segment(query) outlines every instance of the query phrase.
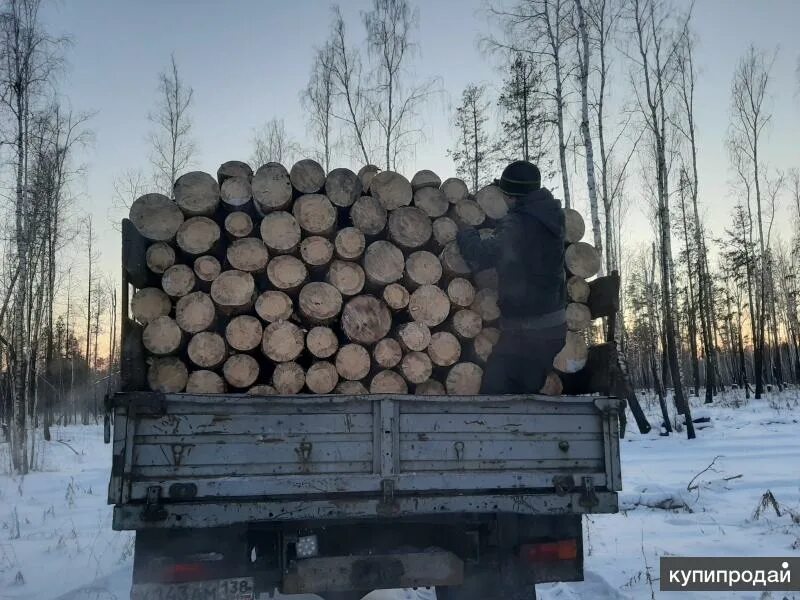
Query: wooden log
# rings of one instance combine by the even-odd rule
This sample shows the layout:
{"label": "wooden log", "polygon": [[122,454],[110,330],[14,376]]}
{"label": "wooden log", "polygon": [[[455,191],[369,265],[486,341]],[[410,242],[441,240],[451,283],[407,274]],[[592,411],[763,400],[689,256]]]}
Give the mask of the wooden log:
{"label": "wooden log", "polygon": [[212,284],[210,293],[212,299],[219,310],[225,315],[232,316],[246,312],[253,306],[255,291],[255,284],[252,274],[241,271],[230,270],[222,273]]}
{"label": "wooden log", "polygon": [[498,304],[499,300],[497,290],[486,288],[477,291],[473,302],[470,308],[477,313],[484,322],[489,323],[493,322],[500,318],[501,314]]}
{"label": "wooden log", "polygon": [[319,194],[306,194],[298,198],[293,205],[293,214],[302,231],[310,235],[315,235],[328,236],[334,231],[337,221],[337,213],[335,208],[326,196]]}
{"label": "wooden log", "polygon": [[301,260],[289,255],[282,255],[273,258],[267,265],[267,275],[270,283],[277,289],[289,293],[299,290],[308,278],[308,271],[306,266]]}
{"label": "wooden log", "polygon": [[215,369],[224,363],[227,357],[227,349],[224,338],[220,335],[216,333],[207,331],[195,334],[189,342],[187,349],[187,354],[191,362],[202,369]]}
{"label": "wooden log", "polygon": [[366,377],[370,370],[371,364],[369,352],[362,346],[358,344],[346,344],[340,348],[336,356],[335,363],[338,374],[344,379],[354,381],[360,380]]}
{"label": "wooden log", "polygon": [[327,324],[337,317],[341,311],[342,305],[342,295],[337,288],[326,282],[312,282],[304,285],[299,294],[298,303],[300,314],[308,321],[314,324]]}
{"label": "wooden log", "polygon": [[565,254],[565,265],[569,273],[586,279],[596,275],[601,266],[601,258],[595,248],[589,244],[584,242],[579,242],[568,245]]}
{"label": "wooden log", "polygon": [[159,317],[169,315],[172,308],[172,304],[168,295],[160,289],[155,287],[148,287],[136,291],[131,300],[131,312],[132,316],[135,320],[143,325],[147,325],[150,321]]}
{"label": "wooden log", "polygon": [[570,208],[564,208],[565,222],[565,239],[568,244],[576,243],[582,239],[585,233],[585,223],[583,218],[579,212]]}
{"label": "wooden log", "polygon": [[376,286],[384,286],[400,280],[403,275],[405,264],[405,259],[401,250],[390,242],[381,240],[371,243],[366,249],[363,260],[363,266],[367,281]]}
{"label": "wooden log", "polygon": [[146,350],[153,355],[158,356],[165,356],[177,353],[181,346],[183,339],[183,333],[175,321],[170,316],[160,316],[149,321],[144,330],[142,338],[143,344]]}
{"label": "wooden log", "polygon": [[176,203],[165,195],[153,193],[141,196],[132,203],[129,212],[129,218],[139,233],[148,240],[155,241],[171,241],[176,235],[185,218],[183,213]]}
{"label": "wooden log", "polygon": [[196,256],[208,253],[214,248],[219,241],[221,236],[220,226],[210,218],[203,216],[196,216],[188,219],[181,225],[175,238],[180,249],[189,255]]}
{"label": "wooden log", "polygon": [[382,296],[384,301],[391,310],[396,312],[403,310],[407,307],[410,300],[410,294],[405,287],[398,283],[393,283],[386,286],[383,291]]}
{"label": "wooden log", "polygon": [[582,331],[588,328],[592,319],[589,307],[581,303],[571,302],[566,306],[566,320],[568,329],[572,331]]}
{"label": "wooden log", "polygon": [[260,372],[260,368],[256,359],[249,355],[245,354],[232,354],[225,362],[223,366],[223,375],[228,384],[235,388],[240,389],[250,388],[257,380]]}
{"label": "wooden log", "polygon": [[438,287],[431,285],[422,285],[411,294],[408,310],[413,320],[424,324],[430,327],[436,327],[446,320],[450,312],[450,303],[446,293]]}
{"label": "wooden log", "polygon": [[575,373],[581,370],[586,364],[588,357],[588,349],[582,333],[567,331],[565,345],[554,359],[553,364],[554,368],[562,373]]}
{"label": "wooden log", "polygon": [[251,235],[254,227],[252,219],[249,214],[242,211],[234,211],[227,215],[224,222],[224,227],[226,232],[230,238],[235,239],[243,238]]}
{"label": "wooden log", "polygon": [[358,260],[363,254],[366,247],[366,243],[364,233],[359,229],[355,227],[348,227],[338,231],[336,235],[334,243],[336,255],[343,260]]}
{"label": "wooden log", "polygon": [[327,239],[321,236],[311,236],[304,239],[300,245],[300,255],[303,262],[313,270],[318,270],[324,268],[331,262],[334,252],[334,245]]}
{"label": "wooden log", "polygon": [[484,223],[486,216],[482,208],[476,201],[468,199],[464,199],[452,205],[448,214],[460,229],[480,226]]}
{"label": "wooden log", "polygon": [[152,391],[167,393],[180,393],[185,389],[187,384],[189,375],[188,370],[184,362],[178,358],[173,356],[168,357],[154,358],[149,359],[149,366],[147,374],[148,385]]}
{"label": "wooden log", "polygon": [[369,390],[370,394],[408,394],[408,389],[407,384],[401,375],[391,370],[384,370],[377,373],[372,379]]}
{"label": "wooden log", "polygon": [[422,352],[410,352],[403,357],[400,366],[400,371],[403,376],[409,383],[416,384],[420,384],[429,379],[432,374],[432,363],[428,355]]}
{"label": "wooden log", "polygon": [[380,235],[386,227],[388,213],[378,200],[370,196],[362,196],[352,206],[350,212],[350,217],[353,224],[359,230],[366,236],[374,237]]}
{"label": "wooden log", "polygon": [[405,272],[404,281],[409,289],[415,289],[422,285],[437,285],[441,278],[443,273],[442,265],[438,257],[430,252],[422,250],[414,252],[408,256],[405,262]]}
{"label": "wooden log", "polygon": [[363,268],[357,263],[347,261],[333,260],[326,276],[326,281],[335,287],[342,295],[347,297],[354,296],[362,292],[365,284],[365,274]]}
{"label": "wooden log", "polygon": [[320,359],[326,359],[334,356],[337,351],[339,346],[339,342],[335,332],[330,327],[322,326],[317,326],[309,330],[306,336],[306,346],[311,355]]}
{"label": "wooden log", "polygon": [[570,300],[574,302],[586,303],[588,301],[590,293],[590,287],[586,280],[580,277],[573,275],[567,279],[566,285],[567,295]]}
{"label": "wooden log", "polygon": [[268,325],[264,330],[262,341],[262,351],[265,356],[276,362],[286,362],[295,360],[303,351],[305,343],[304,333],[302,329],[290,321],[276,321]]}
{"label": "wooden log", "polygon": [[182,175],[174,182],[173,193],[176,203],[187,217],[210,216],[215,213],[220,203],[220,187],[215,178],[207,173],[199,171],[192,171]]}
{"label": "wooden log", "polygon": [[272,396],[278,393],[276,389],[272,385],[266,384],[259,384],[250,388],[247,392],[249,395],[266,396]]}
{"label": "wooden log", "polygon": [[432,219],[436,219],[445,215],[449,209],[450,205],[443,193],[438,187],[424,187],[414,192],[413,201],[414,206],[423,211],[426,215]]}
{"label": "wooden log", "polygon": [[412,191],[416,192],[421,189],[431,188],[438,189],[441,185],[441,179],[436,173],[430,170],[419,170],[413,177],[411,181]]}
{"label": "wooden log", "polygon": [[224,163],[218,168],[217,175],[217,180],[220,186],[229,178],[234,177],[247,177],[248,179],[252,179],[253,171],[249,164],[242,161],[232,160]]}
{"label": "wooden log", "polygon": [[471,306],[475,298],[476,293],[475,288],[471,282],[464,278],[458,277],[451,280],[447,287],[447,293],[451,303],[454,307],[463,308],[467,308]]}
{"label": "wooden log", "polygon": [[494,221],[500,220],[508,213],[509,207],[508,198],[498,185],[490,184],[478,191],[474,199],[483,211],[486,217]]}
{"label": "wooden log", "polygon": [[186,386],[186,393],[195,394],[221,394],[225,392],[225,383],[222,377],[213,371],[204,369],[194,371],[190,373]]}
{"label": "wooden log", "polygon": [[471,273],[471,269],[460,253],[457,241],[453,241],[448,244],[440,254],[440,260],[445,274],[450,277],[463,277],[467,276]]}
{"label": "wooden log", "polygon": [[479,394],[483,373],[482,368],[475,363],[467,362],[462,362],[455,365],[451,368],[447,375],[445,383],[446,390],[448,395],[474,395]]}
{"label": "wooden log", "polygon": [[370,295],[359,295],[347,301],[343,309],[340,323],[342,330],[349,340],[360,344],[371,345],[377,343],[388,334],[392,324],[391,314],[385,303]]}
{"label": "wooden log", "polygon": [[265,244],[262,240],[255,238],[242,238],[229,245],[226,253],[228,262],[233,269],[249,273],[264,273],[269,260],[269,256],[267,248]]}
{"label": "wooden log", "polygon": [[305,374],[303,368],[295,362],[285,362],[275,366],[272,377],[272,384],[277,393],[281,395],[291,395],[298,394],[303,388],[305,384]]}
{"label": "wooden log", "polygon": [[161,285],[163,290],[172,298],[180,298],[194,291],[196,288],[197,283],[195,274],[192,268],[187,265],[181,264],[176,264],[166,270],[162,276]]}
{"label": "wooden log", "polygon": [[161,275],[170,267],[175,264],[176,254],[173,248],[165,242],[155,242],[148,247],[146,253],[146,262],[149,269],[154,273]]}
{"label": "wooden log", "polygon": [[149,244],[148,240],[137,231],[130,219],[123,219],[121,225],[121,234],[122,250],[121,257],[123,270],[127,276],[128,282],[136,288],[148,287],[152,279],[152,272],[148,270],[146,258],[147,248]]}
{"label": "wooden log", "polygon": [[364,194],[368,194],[372,180],[376,174],[380,172],[380,168],[372,164],[368,164],[361,168],[358,173],[358,176],[362,183],[362,189]]}
{"label": "wooden log", "polygon": [[216,309],[211,297],[206,293],[198,291],[185,295],[176,302],[175,317],[176,322],[181,329],[189,334],[195,334],[209,329],[215,324]]}
{"label": "wooden log", "polygon": [[445,216],[435,219],[432,224],[432,235],[435,248],[440,251],[447,247],[451,243],[455,241],[458,231],[458,227],[455,222],[450,218]]}
{"label": "wooden log", "polygon": [[222,183],[220,188],[222,204],[225,209],[229,211],[240,211],[245,209],[251,203],[252,197],[252,189],[249,177],[238,176],[226,179],[226,181]]}
{"label": "wooden log", "polygon": [[473,352],[477,361],[481,363],[486,363],[492,352],[494,347],[499,340],[499,330],[492,328],[484,328],[473,340]]}
{"label": "wooden log", "polygon": [[288,171],[280,163],[271,162],[259,167],[251,182],[251,189],[256,208],[262,215],[278,210],[285,210],[291,205],[292,197],[292,186]]}
{"label": "wooden log", "polygon": [[221,274],[222,270],[219,260],[215,256],[206,255],[195,258],[193,270],[201,286],[204,290],[210,290],[210,286],[217,277]]}
{"label": "wooden log", "polygon": [[269,250],[276,254],[289,254],[295,252],[300,243],[302,235],[300,227],[295,218],[291,213],[284,211],[273,211],[265,216],[262,220],[260,226],[260,235]]}
{"label": "wooden log", "polygon": [[345,168],[335,168],[327,176],[324,187],[325,194],[334,205],[341,208],[349,208],[361,196],[363,189],[361,180],[357,174],[350,170]]}
{"label": "wooden log", "polygon": [[345,395],[365,395],[369,393],[369,391],[363,383],[358,381],[342,381],[335,387],[335,393]]}
{"label": "wooden log", "polygon": [[466,184],[463,180],[456,178],[447,178],[442,184],[440,188],[448,202],[455,204],[458,202],[467,198],[469,193],[469,190]]}
{"label": "wooden log", "polygon": [[324,170],[319,163],[311,159],[306,158],[295,163],[292,167],[290,173],[290,179],[293,187],[299,192],[303,194],[314,194],[323,189],[326,181],[326,175]]}
{"label": "wooden log", "polygon": [[412,321],[412,322],[401,324],[397,329],[397,338],[403,349],[409,352],[422,352],[428,347],[431,341],[431,332],[428,326],[418,322]]}
{"label": "wooden log", "polygon": [[444,385],[440,382],[434,379],[430,379],[420,384],[417,384],[414,391],[415,395],[424,396],[442,396],[446,395],[446,391]]}
{"label": "wooden log", "polygon": [[460,341],[452,333],[445,331],[441,331],[433,334],[427,349],[427,353],[434,365],[442,367],[448,367],[457,363],[461,356],[462,350]]}
{"label": "wooden log", "polygon": [[230,320],[225,329],[225,338],[229,346],[234,350],[240,352],[249,352],[258,348],[262,342],[263,336],[263,327],[260,320],[256,317],[251,315],[240,315]]}
{"label": "wooden log", "polygon": [[540,394],[551,396],[558,396],[562,394],[563,390],[563,384],[558,374],[551,370],[547,375],[543,386],[539,391]]}
{"label": "wooden log", "polygon": [[478,289],[490,289],[497,290],[499,286],[499,280],[496,268],[489,268],[476,272],[473,277],[475,284]]}
{"label": "wooden log", "polygon": [[452,329],[456,336],[463,340],[470,340],[476,337],[481,331],[483,323],[479,314],[473,310],[467,309],[462,309],[457,311],[453,314],[451,323]]}
{"label": "wooden log", "polygon": [[429,217],[420,208],[409,206],[402,206],[390,212],[388,219],[388,231],[389,239],[402,249],[411,251],[422,247],[430,240],[432,233],[432,225]]}
{"label": "wooden log", "polygon": [[403,355],[403,351],[401,345],[397,340],[390,338],[384,338],[377,343],[373,350],[373,357],[377,365],[384,369],[391,369],[398,365],[402,359]]}
{"label": "wooden log", "polygon": [[318,394],[330,394],[335,388],[339,381],[339,376],[336,367],[331,363],[327,361],[317,361],[311,365],[306,373],[305,382],[306,387],[313,393]]}
{"label": "wooden log", "polygon": [[259,317],[266,322],[270,323],[281,320],[288,320],[291,316],[294,309],[292,300],[288,295],[283,292],[275,290],[268,290],[259,295],[255,303],[255,310]]}
{"label": "wooden log", "polygon": [[400,174],[393,171],[382,171],[373,177],[370,184],[370,195],[380,202],[380,203],[387,211],[391,211],[401,207],[410,205],[412,200],[413,194],[411,185],[407,179]]}

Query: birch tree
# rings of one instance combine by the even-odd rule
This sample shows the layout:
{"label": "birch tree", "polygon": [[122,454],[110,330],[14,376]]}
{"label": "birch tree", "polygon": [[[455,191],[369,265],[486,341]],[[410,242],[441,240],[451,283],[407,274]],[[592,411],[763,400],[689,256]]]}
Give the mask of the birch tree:
{"label": "birch tree", "polygon": [[291,166],[300,153],[300,146],[292,139],[287,130],[283,119],[272,118],[254,132],[251,140],[253,151],[251,162],[256,168],[269,162],[276,162]]}
{"label": "birch tree", "polygon": [[318,153],[326,172],[330,171],[332,149],[333,143],[333,128],[334,80],[333,69],[334,51],[331,43],[327,43],[324,47],[316,51],[309,81],[301,96],[302,103],[308,115],[310,130],[314,139],[318,140],[320,148]]}
{"label": "birch tree", "polygon": [[468,182],[471,192],[475,193],[486,183],[490,180],[493,150],[491,138],[487,127],[489,102],[486,98],[486,87],[482,85],[470,84],[463,90],[461,103],[456,110],[454,123],[457,134],[457,141],[455,147],[448,151],[455,163],[457,174]]}

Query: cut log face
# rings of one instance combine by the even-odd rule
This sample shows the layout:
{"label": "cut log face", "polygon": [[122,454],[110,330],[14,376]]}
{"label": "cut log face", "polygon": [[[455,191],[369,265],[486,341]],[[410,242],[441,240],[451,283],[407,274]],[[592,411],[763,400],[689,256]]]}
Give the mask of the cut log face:
{"label": "cut log face", "polygon": [[341,347],[338,352],[335,359],[336,369],[339,375],[344,379],[354,381],[360,380],[366,377],[370,370],[371,364],[369,353],[363,346],[356,344],[348,344]]}
{"label": "cut log face", "polygon": [[583,237],[585,233],[585,223],[583,218],[579,212],[570,208],[564,208],[566,233],[565,238],[567,243],[571,244],[580,241]]}
{"label": "cut log face", "polygon": [[176,264],[166,270],[162,277],[162,288],[171,298],[180,298],[194,291],[196,286],[196,277],[192,268],[183,264]]}
{"label": "cut log face", "polygon": [[369,391],[363,383],[358,381],[341,381],[337,386],[335,390],[335,394],[348,395],[365,395],[369,393]]}
{"label": "cut log face", "polygon": [[293,187],[303,194],[314,194],[323,189],[326,181],[326,175],[324,170],[320,164],[311,159],[302,159],[293,165],[290,172],[290,179]]}
{"label": "cut log face", "polygon": [[405,177],[398,173],[391,171],[382,171],[374,176],[370,184],[370,195],[379,201],[382,206],[388,211],[392,211],[401,207],[410,205],[411,203],[413,194],[411,185]]}
{"label": "cut log face", "polygon": [[594,247],[584,242],[578,242],[569,245],[566,250],[565,255],[565,264],[568,271],[572,274],[586,279],[596,275],[600,268],[601,264],[600,256]]}
{"label": "cut log face", "polygon": [[403,206],[392,211],[388,218],[388,226],[389,238],[400,247],[407,250],[412,250],[422,247],[430,240],[432,233],[432,225],[429,217],[419,207]]}
{"label": "cut log face", "polygon": [[170,267],[175,264],[176,256],[174,249],[170,245],[165,242],[155,242],[148,247],[146,253],[146,262],[149,269],[154,273],[161,275]]}
{"label": "cut log face", "polygon": [[572,302],[566,306],[566,320],[568,329],[572,331],[582,331],[588,328],[591,323],[591,312],[588,306],[580,303]]}
{"label": "cut log face", "polygon": [[412,190],[416,192],[421,189],[430,188],[438,189],[441,185],[441,179],[436,173],[430,170],[419,170],[413,177],[411,181]]}
{"label": "cut log face", "polygon": [[572,276],[567,279],[566,286],[568,298],[574,302],[585,303],[588,301],[590,294],[590,287],[586,280],[577,276]]}
{"label": "cut log face", "polygon": [[350,215],[353,225],[367,236],[377,236],[385,229],[388,217],[388,213],[378,200],[370,196],[363,196],[355,202],[351,208]]}
{"label": "cut log face", "polygon": [[235,177],[245,177],[251,179],[253,175],[253,170],[246,162],[233,160],[224,163],[218,168],[217,175],[217,181],[221,186],[227,178]]}
{"label": "cut log face", "polygon": [[443,273],[441,262],[437,256],[427,251],[417,251],[408,256],[405,263],[405,280],[409,288],[415,289],[422,285],[436,285],[440,280]]}
{"label": "cut log face", "polygon": [[305,265],[301,260],[289,255],[282,255],[274,258],[268,263],[267,270],[268,279],[273,286],[278,289],[290,293],[299,289],[307,279],[308,275],[308,271]]}
{"label": "cut log face", "polygon": [[292,185],[288,171],[280,163],[270,162],[260,167],[252,179],[251,185],[252,193],[257,209],[263,214],[278,210],[284,210],[291,205],[292,197]]}
{"label": "cut log face", "polygon": [[326,276],[326,280],[332,285],[344,296],[348,297],[357,295],[363,290],[365,283],[365,274],[363,269],[359,264],[347,261],[335,260],[331,265]]}
{"label": "cut log face", "polygon": [[272,378],[272,383],[277,393],[283,395],[291,395],[298,394],[303,388],[305,384],[305,374],[302,367],[294,362],[285,362],[275,366]]}
{"label": "cut log face", "polygon": [[245,312],[252,307],[255,293],[255,283],[251,274],[236,270],[230,270],[222,273],[212,284],[210,293],[215,304],[224,314],[233,315]]}
{"label": "cut log face", "polygon": [[207,255],[196,258],[195,260],[193,269],[196,276],[200,281],[207,283],[212,283],[220,275],[222,270],[218,259],[213,256]]}
{"label": "cut log face", "polygon": [[461,277],[468,276],[471,271],[469,266],[462,256],[459,249],[457,242],[453,241],[446,245],[440,256],[440,260],[444,271],[447,275],[454,277]]}
{"label": "cut log face", "polygon": [[357,260],[362,256],[366,247],[366,243],[364,233],[356,227],[349,227],[339,231],[336,236],[334,241],[336,255],[343,260]]}
{"label": "cut log face", "polygon": [[278,393],[276,389],[271,385],[265,384],[261,384],[253,386],[249,389],[247,393],[251,395],[264,396],[273,396]]}
{"label": "cut log face", "polygon": [[224,207],[228,210],[235,211],[239,210],[248,205],[252,198],[252,191],[249,177],[238,176],[229,178],[221,184],[221,196]]}
{"label": "cut log face", "polygon": [[497,290],[499,286],[499,280],[497,270],[492,268],[479,271],[473,275],[475,284],[478,289],[490,289]]}
{"label": "cut log face", "polygon": [[408,394],[408,388],[406,382],[400,374],[390,370],[384,370],[379,372],[375,375],[370,383],[369,393],[373,394]]}
{"label": "cut log face", "polygon": [[588,357],[588,349],[582,334],[567,330],[565,346],[554,358],[553,365],[557,371],[564,373],[575,373],[582,369],[586,364]]}
{"label": "cut log face", "polygon": [[377,343],[388,334],[392,324],[391,314],[387,306],[381,301],[371,295],[360,295],[349,300],[342,311],[341,324],[342,329],[349,340],[362,344],[371,345]]}
{"label": "cut log face", "polygon": [[300,291],[298,303],[300,314],[310,322],[316,324],[324,324],[328,323],[338,316],[342,307],[342,294],[332,285],[322,282],[312,282],[305,285]]}
{"label": "cut log face", "polygon": [[316,326],[309,331],[306,337],[306,346],[309,352],[315,357],[321,359],[326,359],[331,357],[337,352],[339,345],[338,339],[335,333],[331,328],[324,326]]}
{"label": "cut log face", "polygon": [[475,200],[465,199],[456,203],[452,206],[449,214],[459,228],[479,227],[484,223],[486,216],[482,208]]}
{"label": "cut log face", "polygon": [[430,327],[436,327],[446,320],[450,311],[450,302],[445,292],[436,286],[430,285],[425,285],[420,287],[411,294],[408,310],[413,320],[424,324]]}
{"label": "cut log face", "polygon": [[469,362],[463,362],[455,365],[451,368],[447,376],[445,384],[448,395],[479,395],[483,371],[479,365]]}
{"label": "cut log face", "polygon": [[383,286],[398,281],[402,278],[405,266],[405,259],[401,250],[390,242],[381,240],[371,243],[366,249],[363,261],[363,266],[367,280],[374,285]]}
{"label": "cut log face", "polygon": [[462,309],[454,313],[452,320],[452,327],[455,334],[460,338],[466,340],[475,338],[480,332],[482,328],[482,319],[478,313],[469,309]]}
{"label": "cut log face", "polygon": [[243,238],[233,242],[228,246],[227,253],[228,262],[232,268],[249,273],[263,273],[269,261],[269,256],[267,248],[262,240],[255,238]]}
{"label": "cut log face", "polygon": [[144,325],[159,317],[169,315],[172,305],[169,296],[159,288],[150,287],[137,290],[131,299],[131,312],[134,319],[138,322]]}
{"label": "cut log face", "polygon": [[154,193],[144,195],[136,199],[130,207],[129,218],[141,235],[147,239],[154,241],[170,241],[174,239],[185,218],[183,213],[176,203],[165,195]]}
{"label": "cut log face", "polygon": [[406,288],[400,284],[396,283],[392,283],[385,287],[382,294],[384,301],[392,311],[399,311],[403,310],[407,307],[410,300],[410,294]]}
{"label": "cut log face", "polygon": [[225,341],[221,335],[213,332],[201,332],[194,335],[189,342],[187,349],[187,353],[191,362],[202,369],[213,369],[218,367],[225,361],[227,354],[227,350]]}
{"label": "cut log face", "polygon": [[186,387],[186,393],[197,394],[220,394],[225,392],[225,384],[223,378],[218,374],[210,370],[198,370],[193,372],[189,375]]}
{"label": "cut log face", "polygon": [[298,224],[303,231],[310,235],[317,235],[326,236],[331,234],[336,226],[337,218],[336,210],[326,196],[319,194],[307,194],[298,198],[293,205],[293,214]]}
{"label": "cut log face", "polygon": [[453,306],[460,308],[469,308],[474,301],[476,292],[472,283],[468,280],[464,278],[456,277],[448,284],[447,291],[448,296]]}
{"label": "cut log face", "polygon": [[402,347],[398,341],[391,338],[384,338],[375,345],[373,352],[373,356],[376,364],[384,369],[391,369],[398,365],[402,359],[403,355]]}
{"label": "cut log face", "polygon": [[292,299],[282,291],[270,290],[262,293],[257,299],[255,303],[255,309],[260,318],[266,322],[270,323],[281,320],[286,320],[290,318],[294,310]]}
{"label": "cut log face", "polygon": [[369,191],[372,180],[376,174],[380,172],[380,168],[374,165],[370,164],[361,168],[358,173],[358,176],[362,183],[362,189],[365,194]]}
{"label": "cut log face", "polygon": [[419,322],[411,322],[400,325],[397,329],[397,337],[402,347],[406,350],[412,352],[422,352],[428,347],[431,341],[431,333],[429,327]]}
{"label": "cut log face", "polygon": [[327,176],[325,183],[325,193],[331,202],[337,207],[346,208],[351,206],[361,195],[363,190],[361,180],[357,174],[350,170],[345,168],[338,168],[331,171]]}
{"label": "cut log face", "polygon": [[176,239],[177,243],[181,250],[190,255],[196,256],[208,253],[216,245],[220,238],[221,234],[219,225],[211,219],[204,216],[198,216],[187,219],[180,227],[177,233]]}
{"label": "cut log face", "polygon": [[215,321],[216,310],[213,302],[210,296],[203,292],[194,292],[184,296],[177,301],[176,306],[175,318],[178,325],[182,330],[190,334],[193,334],[210,329],[213,325]]}
{"label": "cut log face", "polygon": [[175,321],[170,316],[161,316],[151,320],[144,329],[142,338],[143,344],[147,351],[156,356],[164,356],[176,353],[180,348],[183,337],[182,331]]}
{"label": "cut log face", "polygon": [[303,330],[293,323],[289,321],[277,321],[268,325],[264,330],[262,341],[262,350],[265,356],[276,362],[286,362],[295,360],[301,353],[304,348],[305,342]]}
{"label": "cut log face", "polygon": [[147,375],[149,387],[153,391],[165,393],[179,393],[183,391],[187,385],[189,374],[186,365],[179,358],[170,356],[171,357],[153,358],[150,360],[150,364]]}
{"label": "cut log face", "polygon": [[427,354],[420,352],[410,352],[404,356],[401,362],[400,371],[405,379],[410,383],[415,384],[420,384],[429,379],[432,374],[432,364],[430,359]]}
{"label": "cut log face", "polygon": [[448,202],[454,204],[467,198],[469,191],[467,185],[463,180],[456,178],[447,178],[442,184],[440,188]]}
{"label": "cut log face", "polygon": [[437,187],[424,187],[414,192],[413,205],[423,211],[426,215],[432,219],[438,218],[444,216],[450,208],[450,204],[444,196],[443,192]]}
{"label": "cut log face", "polygon": [[473,349],[475,357],[480,363],[486,363],[491,354],[496,343],[493,335],[488,328],[482,331],[473,339]]}
{"label": "cut log face", "polygon": [[306,386],[312,393],[319,394],[330,394],[335,388],[339,380],[339,376],[335,366],[331,363],[326,361],[318,361],[311,365],[306,374]]}
{"label": "cut log face", "polygon": [[262,341],[263,337],[263,328],[260,320],[256,317],[249,315],[241,315],[230,320],[225,330],[225,337],[230,347],[239,352],[249,352],[258,348]]}
{"label": "cut log face", "polygon": [[333,244],[328,240],[321,236],[312,236],[303,240],[300,246],[300,254],[304,263],[313,268],[318,268],[323,267],[329,264],[333,258],[334,248]]}
{"label": "cut log face", "polygon": [[266,215],[262,220],[260,226],[260,235],[269,250],[276,254],[286,254],[293,253],[297,248],[301,240],[301,230],[295,218],[291,213],[284,211],[275,211]]}
{"label": "cut log face", "polygon": [[448,367],[457,363],[460,358],[462,350],[460,342],[451,332],[441,331],[433,334],[427,349],[427,352],[433,364],[442,367]]}
{"label": "cut log face", "polygon": [[247,213],[240,211],[235,211],[227,215],[224,222],[224,226],[226,231],[232,238],[236,239],[249,236],[253,231],[253,223],[252,219]]}
{"label": "cut log face", "polygon": [[223,374],[225,379],[232,387],[240,389],[248,388],[252,386],[258,378],[260,370],[258,362],[252,357],[246,354],[234,354],[225,361],[223,368]]}
{"label": "cut log face", "polygon": [[214,214],[220,202],[220,188],[215,178],[207,173],[199,171],[193,171],[181,175],[175,182],[173,189],[175,202],[187,217],[203,216],[210,216]]}
{"label": "cut log face", "polygon": [[496,221],[501,219],[508,213],[509,205],[506,194],[496,185],[490,184],[478,191],[475,197],[477,203],[488,218]]}
{"label": "cut log face", "polygon": [[415,395],[426,396],[444,396],[446,392],[444,385],[440,382],[434,379],[430,379],[415,386]]}
{"label": "cut log face", "polygon": [[477,313],[484,322],[489,323],[493,322],[500,318],[501,314],[498,304],[498,294],[496,290],[487,288],[479,290],[475,295],[475,298],[470,308]]}
{"label": "cut log face", "polygon": [[439,217],[432,223],[433,237],[434,243],[438,249],[443,249],[456,240],[458,232],[458,227],[452,219],[448,217]]}

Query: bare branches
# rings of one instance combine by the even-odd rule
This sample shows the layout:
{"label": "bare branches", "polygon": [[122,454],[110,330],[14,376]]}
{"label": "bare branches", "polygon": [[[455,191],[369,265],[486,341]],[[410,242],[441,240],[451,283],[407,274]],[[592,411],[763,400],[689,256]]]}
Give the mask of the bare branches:
{"label": "bare branches", "polygon": [[329,41],[323,48],[317,50],[312,68],[310,79],[306,88],[300,96],[309,118],[310,129],[314,139],[319,140],[322,149],[318,154],[326,171],[330,170],[333,139],[334,76],[333,72],[334,50],[332,45]]}
{"label": "bare branches", "polygon": [[468,182],[472,192],[476,193],[480,187],[490,179],[490,173],[492,157],[494,150],[487,128],[489,102],[486,98],[486,87],[482,85],[470,84],[463,90],[461,103],[457,109],[454,122],[457,133],[457,140],[456,147],[448,151],[456,164],[457,174]]}
{"label": "bare branches", "polygon": [[252,164],[257,167],[270,162],[275,162],[291,165],[300,153],[300,146],[288,135],[283,119],[277,119],[273,118],[253,132],[252,140],[253,148]]}

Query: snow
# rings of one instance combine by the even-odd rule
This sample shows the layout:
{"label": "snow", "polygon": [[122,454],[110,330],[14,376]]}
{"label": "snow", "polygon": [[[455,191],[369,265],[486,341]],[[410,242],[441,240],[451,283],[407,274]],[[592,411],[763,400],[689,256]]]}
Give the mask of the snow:
{"label": "snow", "polygon": [[[640,436],[631,422],[627,437],[621,441],[624,490],[620,495],[620,514],[587,516],[584,522],[585,582],[538,585],[539,597],[548,600],[670,598],[700,600],[704,594],[658,592],[658,558],[664,555],[707,556],[797,556],[800,546],[800,390],[788,390],[759,401],[745,401],[734,391],[708,406],[693,398],[693,418],[708,417],[711,423],[698,424],[698,439],[689,442],[682,431],[666,437],[659,436],[656,404],[649,400],[646,410],[654,427],[652,433]],[[37,441],[37,470],[22,478],[8,474],[8,445],[0,443],[0,580],[0,600],[107,600],[128,598],[132,564],[133,534],[111,530],[111,508],[105,504],[111,447],[102,443],[102,427],[55,427],[52,442]],[[434,592],[387,591],[370,594],[368,600],[433,600]],[[800,598],[798,594],[778,593],[769,596],[756,591],[722,595],[728,597],[760,599]],[[779,505],[780,517],[770,503],[762,509],[762,500],[768,489]]]}

